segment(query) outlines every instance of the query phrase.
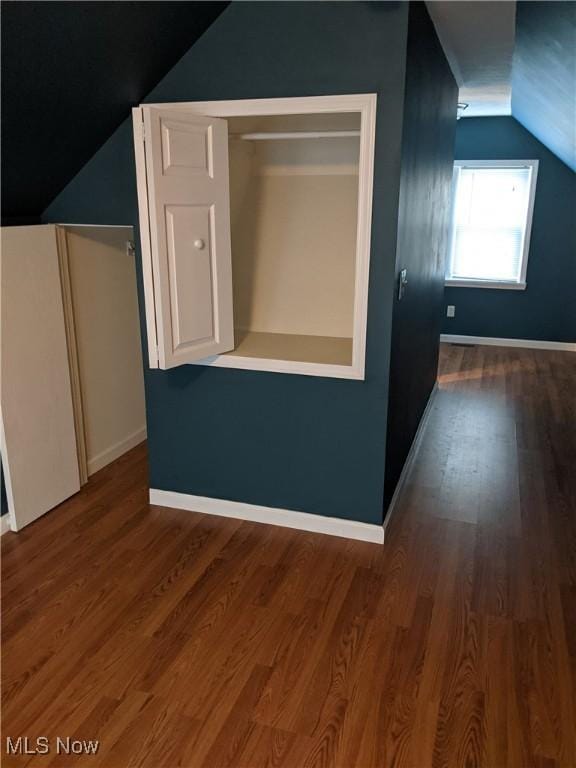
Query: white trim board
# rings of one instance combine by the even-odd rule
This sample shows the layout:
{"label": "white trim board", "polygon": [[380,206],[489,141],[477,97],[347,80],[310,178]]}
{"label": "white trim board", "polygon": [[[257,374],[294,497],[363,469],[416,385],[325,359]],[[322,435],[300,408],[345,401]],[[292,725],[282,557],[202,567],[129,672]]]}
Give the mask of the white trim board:
{"label": "white trim board", "polygon": [[445,287],[450,288],[474,288],[489,289],[512,290],[526,290],[527,286],[526,282],[499,281],[491,280],[457,279],[447,278],[445,281]]}
{"label": "white trim board", "polygon": [[216,357],[208,358],[190,363],[192,365],[213,365],[217,367],[221,367],[278,373],[284,373],[356,380],[364,380],[364,375],[363,369],[356,368],[352,365],[346,365],[297,361],[266,358],[249,357],[238,355],[229,355],[225,353]]}
{"label": "white trim board", "polygon": [[428,423],[432,409],[433,403],[438,391],[438,386],[436,382],[429,396],[429,397],[407,456],[391,500],[385,515],[383,526],[385,531],[386,530],[411,471],[415,461],[423,439],[424,432]]}
{"label": "white trim board", "polygon": [[576,342],[564,342],[502,338],[461,335],[441,334],[440,341],[447,343],[510,347],[576,352]]}
{"label": "white trim board", "polygon": [[12,530],[10,525],[9,518],[9,514],[5,514],[0,517],[0,536],[4,535],[3,534]]}
{"label": "white trim board", "polygon": [[152,271],[151,238],[147,186],[145,151],[143,138],[144,132],[142,114],[140,108],[132,108],[133,124],[133,140],[135,155],[139,225],[139,231],[141,251],[140,255],[142,268],[145,312],[147,331],[147,343],[149,368],[159,368],[158,351],[158,332],[156,324],[154,285]]}
{"label": "white trim board", "polygon": [[88,460],[87,464],[88,468],[88,476],[93,474],[145,440],[147,434],[145,425],[138,430],[127,437],[123,440],[116,443]]}
{"label": "white trim board", "polygon": [[381,525],[369,524],[355,521],[251,504],[247,503],[193,495],[157,489],[150,489],[149,496],[151,504],[207,514],[237,519],[341,537],[382,544],[384,540],[384,529]]}

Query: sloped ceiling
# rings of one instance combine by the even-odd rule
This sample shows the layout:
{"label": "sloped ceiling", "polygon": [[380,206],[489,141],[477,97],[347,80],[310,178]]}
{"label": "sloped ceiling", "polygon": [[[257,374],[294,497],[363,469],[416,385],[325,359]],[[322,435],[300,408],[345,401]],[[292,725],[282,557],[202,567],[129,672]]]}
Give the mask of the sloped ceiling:
{"label": "sloped ceiling", "polygon": [[535,0],[464,0],[458,1],[428,0],[427,5],[459,87],[459,101],[469,104],[462,117],[511,115],[570,167],[576,171],[576,2],[569,0],[558,2]]}
{"label": "sloped ceiling", "polygon": [[512,114],[521,124],[571,168],[576,171],[576,2],[518,2],[517,7],[516,38],[512,75]]}
{"label": "sloped ceiling", "polygon": [[459,2],[443,0],[429,0],[427,6],[456,80],[459,86],[459,101],[469,105],[464,114],[465,117],[482,116],[510,115],[512,57],[514,48],[516,3],[499,0],[463,0]]}
{"label": "sloped ceiling", "polygon": [[130,107],[138,103],[179,59],[229,4],[224,2],[1,2],[2,80],[2,219],[4,223],[35,222],[46,207],[128,115]]}

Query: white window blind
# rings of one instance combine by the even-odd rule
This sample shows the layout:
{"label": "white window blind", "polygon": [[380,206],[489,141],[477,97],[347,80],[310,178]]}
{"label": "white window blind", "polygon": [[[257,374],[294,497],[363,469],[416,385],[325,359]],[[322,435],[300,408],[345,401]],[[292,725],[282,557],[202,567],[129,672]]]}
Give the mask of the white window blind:
{"label": "white window blind", "polygon": [[501,164],[491,167],[486,163],[481,167],[455,166],[452,244],[447,279],[457,281],[487,281],[499,283],[520,283],[525,274],[524,260],[527,255],[525,247],[527,224],[530,205],[533,166],[506,167]]}

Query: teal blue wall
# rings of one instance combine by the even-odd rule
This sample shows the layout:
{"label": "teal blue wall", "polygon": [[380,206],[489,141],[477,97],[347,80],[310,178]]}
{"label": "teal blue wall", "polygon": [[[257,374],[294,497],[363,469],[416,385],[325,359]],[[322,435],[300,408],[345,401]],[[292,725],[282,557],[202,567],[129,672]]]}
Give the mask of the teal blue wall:
{"label": "teal blue wall", "polygon": [[437,377],[439,340],[444,304],[445,255],[449,229],[458,90],[424,3],[413,3],[410,8],[404,116],[396,273],[407,269],[408,286],[401,302],[395,295],[393,314],[385,478],[385,509],[390,502]]}
{"label": "teal blue wall", "polygon": [[[150,94],[146,101],[176,101],[372,92],[378,93],[377,131],[366,370],[365,382],[186,366],[165,372],[145,370],[151,487],[378,523],[382,517],[390,342],[398,204],[408,11],[407,3],[326,3],[233,3]],[[44,221],[137,225],[137,207],[131,127],[126,121],[44,213]],[[142,324],[144,320],[140,273],[139,284]]]}
{"label": "teal blue wall", "polygon": [[455,159],[539,159],[539,167],[527,275],[527,289],[523,291],[471,288],[446,288],[444,303],[456,305],[456,318],[444,318],[443,333],[506,338],[514,338],[568,342],[576,342],[576,174],[547,149],[512,117],[464,118],[457,123]]}

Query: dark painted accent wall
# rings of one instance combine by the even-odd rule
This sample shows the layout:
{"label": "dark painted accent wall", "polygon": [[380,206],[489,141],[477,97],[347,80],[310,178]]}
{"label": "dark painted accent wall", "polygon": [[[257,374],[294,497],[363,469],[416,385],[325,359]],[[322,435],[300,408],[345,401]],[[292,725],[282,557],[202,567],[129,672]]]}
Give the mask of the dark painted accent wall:
{"label": "dark painted accent wall", "polygon": [[[160,101],[316,95],[376,91],[378,102],[366,371],[365,382],[187,366],[167,371],[145,371],[151,487],[304,511],[374,523],[382,520],[389,363],[397,226],[408,13],[407,3],[322,3],[233,3],[150,94],[147,101]],[[138,224],[131,126],[125,122],[44,213],[46,221]],[[141,314],[144,323],[141,278],[139,274]]]}
{"label": "dark painted accent wall", "polygon": [[456,123],[457,88],[424,3],[413,3],[410,10],[403,138],[398,243],[396,262],[397,281],[401,270],[407,268],[408,285],[402,301],[394,297],[384,508],[388,507],[427,402],[436,381],[440,330],[442,322],[446,247],[449,224],[451,187]]}
{"label": "dark painted accent wall", "polygon": [[210,2],[39,2],[34,0],[30,2],[3,2],[1,31],[2,107],[2,224],[37,224],[45,208],[128,115],[130,107],[138,103],[225,8],[228,3]]}
{"label": "dark painted accent wall", "polygon": [[539,140],[576,172],[576,3],[570,1],[556,2],[531,0],[518,2],[516,6],[516,31],[512,73],[512,115]]}
{"label": "dark painted accent wall", "polygon": [[449,334],[571,342],[576,341],[576,174],[572,171],[512,117],[496,117],[492,118],[464,118],[457,123],[456,159],[539,159],[539,167],[527,275],[526,291],[470,288],[446,288],[445,304],[456,305],[456,316],[443,319],[443,332]]}
{"label": "dark painted accent wall", "polygon": [[0,460],[0,516],[8,513],[8,508],[6,490],[4,477],[3,466],[1,459]]}

